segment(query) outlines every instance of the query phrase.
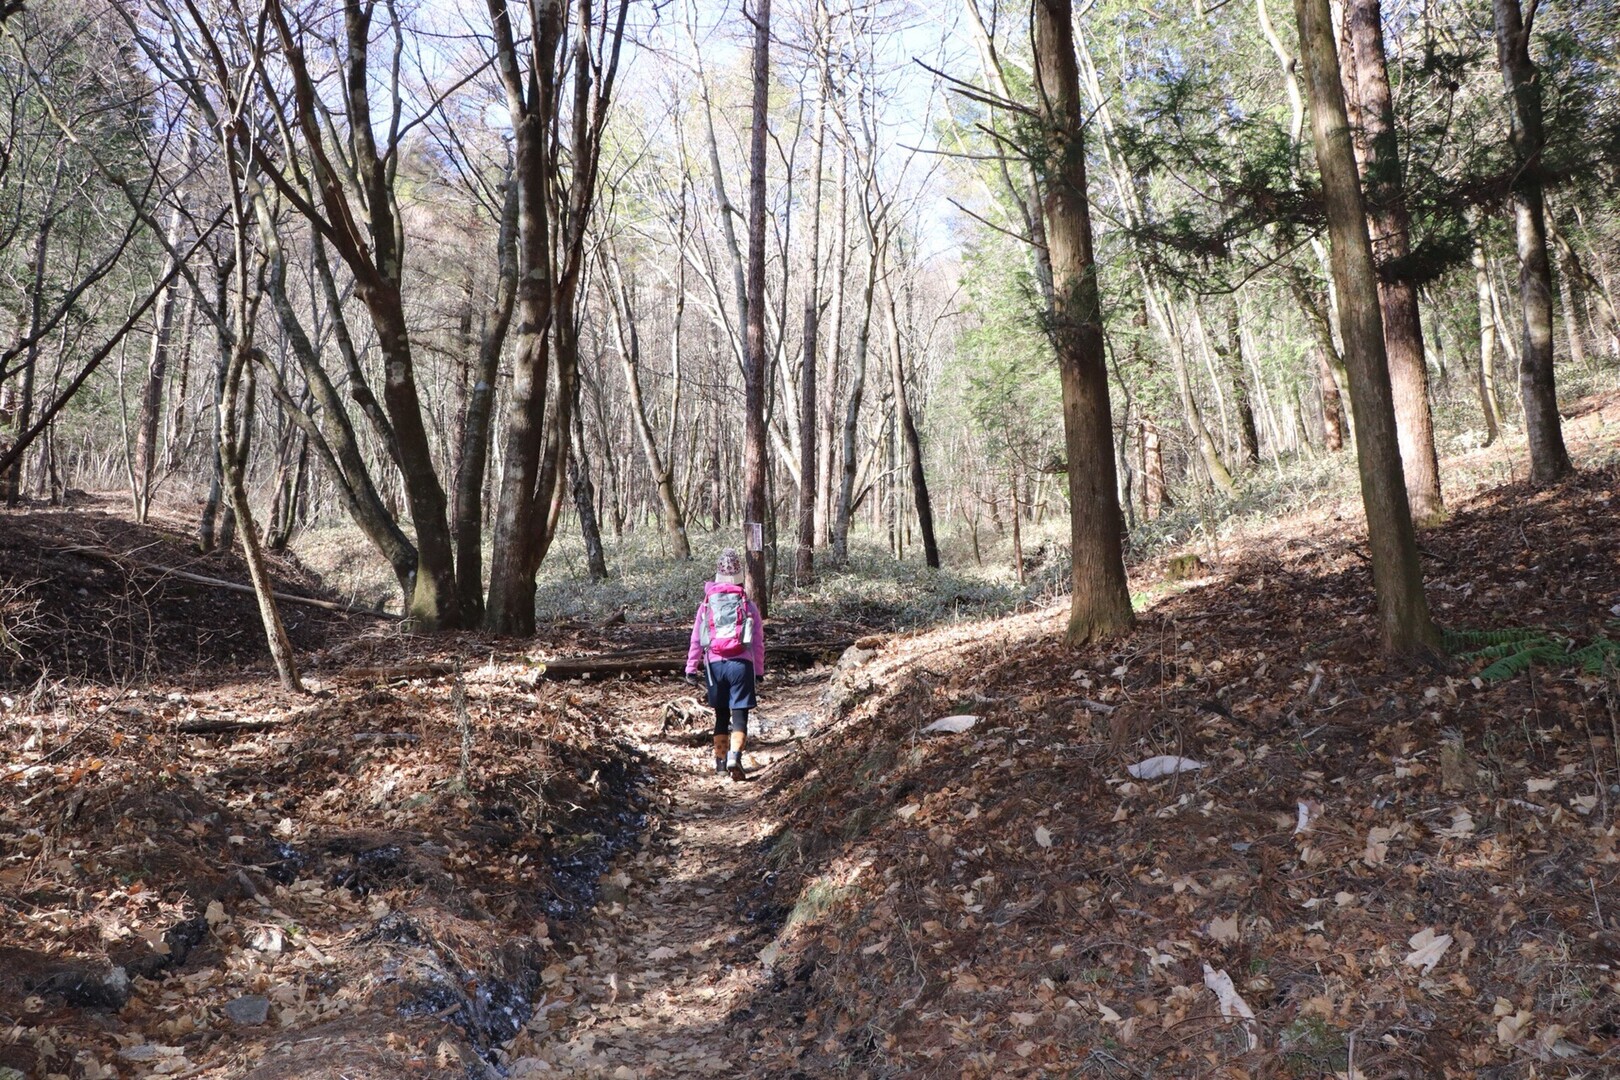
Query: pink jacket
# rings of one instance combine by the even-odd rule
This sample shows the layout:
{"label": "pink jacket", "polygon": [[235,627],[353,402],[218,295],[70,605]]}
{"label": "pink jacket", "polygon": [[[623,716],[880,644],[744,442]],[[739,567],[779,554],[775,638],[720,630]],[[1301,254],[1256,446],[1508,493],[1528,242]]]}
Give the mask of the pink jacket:
{"label": "pink jacket", "polygon": [[[756,605],[750,599],[747,603],[748,616],[752,619],[755,630],[749,648],[748,657],[754,668],[756,676],[764,675],[765,669],[764,621]],[[703,670],[704,660],[700,631],[703,619],[703,610],[701,606],[694,618],[685,670],[690,675]],[[709,582],[705,584],[705,601],[716,588],[716,583]]]}

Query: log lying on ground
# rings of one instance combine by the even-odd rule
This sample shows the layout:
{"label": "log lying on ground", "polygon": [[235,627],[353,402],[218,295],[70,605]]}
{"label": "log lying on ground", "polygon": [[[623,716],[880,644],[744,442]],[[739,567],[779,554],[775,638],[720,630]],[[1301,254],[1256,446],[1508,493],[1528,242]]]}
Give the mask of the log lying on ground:
{"label": "log lying on ground", "polygon": [[[681,674],[685,667],[685,653],[672,651],[631,650],[623,653],[610,653],[587,657],[562,658],[546,661],[540,677],[550,680],[560,680],[621,675]],[[835,661],[842,652],[854,643],[849,640],[785,644],[766,647],[767,668],[777,667],[793,669],[808,668],[818,663]]]}
{"label": "log lying on ground", "polygon": [[[255,595],[252,586],[165,566],[136,561],[105,549],[78,545],[55,549],[63,553],[86,556],[106,561],[126,570],[141,570],[161,576],[178,578],[185,581],[249,595]],[[272,596],[279,601],[313,607],[348,614],[358,614],[386,620],[398,620],[400,616],[363,606],[273,591]]]}

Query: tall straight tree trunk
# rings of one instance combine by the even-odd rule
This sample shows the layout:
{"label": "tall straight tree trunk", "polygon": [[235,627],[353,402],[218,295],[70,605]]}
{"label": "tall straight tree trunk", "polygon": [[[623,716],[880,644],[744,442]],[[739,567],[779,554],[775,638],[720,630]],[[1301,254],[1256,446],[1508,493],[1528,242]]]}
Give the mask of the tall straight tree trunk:
{"label": "tall straight tree trunk", "polygon": [[851,360],[851,381],[845,406],[842,434],[842,467],[839,478],[839,489],[833,525],[832,553],[835,562],[841,565],[848,557],[848,547],[854,509],[855,485],[860,462],[857,443],[859,414],[864,392],[878,261],[878,253],[875,234],[868,228],[868,250],[869,258],[862,296],[861,321],[857,329]]}
{"label": "tall straight tree trunk", "polygon": [[1165,509],[1173,504],[1166,485],[1160,432],[1154,422],[1145,418],[1141,425],[1141,457],[1142,463],[1144,516],[1149,520],[1157,520]]}
{"label": "tall straight tree trunk", "polygon": [[[162,397],[173,333],[175,310],[181,283],[174,280],[163,292],[154,316],[154,331],[149,354],[147,375],[142,392],[133,465],[135,479],[134,506],[137,521],[144,524],[148,518],[159,448],[159,425],[162,412]],[[166,274],[172,268],[185,220],[184,206],[178,205],[172,209],[166,228]]]}
{"label": "tall straight tree trunk", "polygon": [[[1547,219],[1548,235],[1558,252],[1560,268],[1578,297],[1583,294],[1592,301],[1599,315],[1598,319],[1609,339],[1609,352],[1620,359],[1620,320],[1605,283],[1589,270],[1571,241],[1558,227],[1554,216],[1549,209]],[[1581,213],[1576,207],[1577,217]]]}
{"label": "tall straight tree trunk", "polygon": [[1587,361],[1585,345],[1575,293],[1567,263],[1560,266],[1559,279],[1559,288],[1562,317],[1567,339],[1571,362],[1578,367],[1586,367]]}
{"label": "tall straight tree trunk", "polygon": [[[199,521],[198,549],[207,554],[220,545],[219,524],[222,503],[225,499],[222,447],[219,437],[224,388],[233,348],[232,335],[225,322],[216,322],[215,344],[217,351],[213,384],[214,420],[210,434],[210,484]],[[216,270],[214,310],[221,312],[230,311],[230,283],[235,267],[234,247]]]}
{"label": "tall straight tree trunk", "polygon": [[906,391],[904,358],[896,304],[890,280],[886,279],[884,288],[889,318],[889,337],[892,383],[898,432],[904,443],[910,479],[924,550],[925,565],[934,569],[940,568],[940,557],[935,535],[932,505],[927,484],[919,438]]}
{"label": "tall straight tree trunk", "polygon": [[1476,277],[1477,312],[1479,323],[1479,359],[1476,371],[1476,386],[1486,431],[1484,445],[1491,445],[1498,436],[1501,418],[1500,405],[1495,392],[1496,330],[1492,285],[1482,239],[1476,238],[1472,253],[1472,260]]}
{"label": "tall straight tree trunk", "polygon": [[1516,161],[1512,191],[1519,269],[1519,288],[1523,321],[1520,366],[1520,388],[1530,460],[1530,479],[1533,484],[1547,486],[1573,470],[1562,435],[1554,375],[1552,281],[1548,254],[1542,175],[1542,153],[1545,144],[1540,73],[1529,52],[1532,23],[1524,20],[1518,0],[1492,0],[1498,60],[1510,107],[1510,140]]}
{"label": "tall straight tree trunk", "polygon": [[767,344],[765,338],[766,302],[765,262],[766,190],[766,150],[769,86],[770,0],[756,0],[752,19],[755,31],[752,69],[753,91],[750,145],[746,332],[744,478],[745,562],[747,590],[763,615],[768,615],[769,599],[763,543],[755,543],[754,527],[763,533],[767,512],[767,434],[765,424],[765,389]]}
{"label": "tall straight tree trunk", "polygon": [[1385,334],[1387,358],[1408,501],[1417,525],[1435,525],[1446,516],[1439,476],[1418,293],[1402,266],[1410,254],[1410,218],[1406,204],[1383,37],[1380,0],[1347,0],[1344,30],[1349,40],[1348,84],[1355,88],[1353,113],[1366,196],[1369,229],[1375,262],[1379,268],[1378,293]]}
{"label": "tall straight tree trunk", "polygon": [[1290,277],[1291,290],[1317,342],[1318,352],[1316,359],[1327,380],[1322,386],[1324,402],[1331,396],[1343,422],[1338,435],[1341,445],[1329,446],[1330,451],[1340,449],[1347,430],[1354,429],[1353,409],[1346,395],[1348,388],[1348,374],[1334,337],[1334,320],[1321,296],[1306,282],[1304,272],[1296,270]]}
{"label": "tall straight tree trunk", "polygon": [[1343,449],[1345,428],[1341,394],[1328,361],[1326,351],[1320,345],[1312,350],[1316,365],[1316,374],[1324,424],[1324,443],[1329,452],[1336,453]]}
{"label": "tall straight tree trunk", "polygon": [[[42,310],[42,298],[49,240],[54,222],[54,214],[48,214],[41,221],[38,229],[29,285],[27,289],[29,313],[28,333],[29,341],[24,356],[15,430],[20,437],[29,430],[33,420],[32,412],[39,350],[38,333]],[[7,505],[14,506],[19,502],[23,461],[20,457],[0,481]]]}
{"label": "tall straight tree trunk", "polygon": [[1227,339],[1223,359],[1233,388],[1232,399],[1236,414],[1238,439],[1245,462],[1249,465],[1257,465],[1260,461],[1258,433],[1245,370],[1239,309],[1235,297],[1228,313]]}
{"label": "tall straight tree trunk", "polygon": [[1311,125],[1331,243],[1331,265],[1337,288],[1340,328],[1344,339],[1357,439],[1357,455],[1379,619],[1379,640],[1385,651],[1398,654],[1431,653],[1439,648],[1439,635],[1430,618],[1403,476],[1372,251],[1345,107],[1328,0],[1294,0],[1303,66],[1311,104]]}
{"label": "tall straight tree trunk", "polygon": [[833,282],[830,300],[829,353],[832,362],[828,376],[824,381],[826,388],[826,406],[822,414],[824,425],[822,433],[825,452],[822,456],[817,512],[818,518],[817,531],[829,547],[833,542],[835,501],[834,476],[840,474],[841,448],[835,439],[838,429],[838,390],[841,373],[843,323],[848,271],[848,184],[849,162],[848,153],[840,146],[838,188],[836,204],[837,223],[832,251]]}
{"label": "tall straight tree trunk", "polygon": [[817,439],[820,421],[817,412],[817,356],[820,309],[819,284],[821,215],[826,127],[826,89],[831,80],[823,57],[822,89],[817,108],[815,151],[810,192],[811,220],[807,248],[807,268],[803,314],[803,345],[800,378],[800,476],[794,584],[802,587],[814,583],[815,512],[817,497]]}
{"label": "tall straight tree trunk", "polygon": [[554,245],[549,214],[551,112],[554,107],[557,54],[565,22],[560,4],[541,7],[529,46],[527,74],[519,71],[515,44],[505,0],[487,0],[499,45],[497,52],[514,132],[513,180],[517,189],[517,236],[518,282],[515,295],[516,317],[498,508],[492,530],[493,552],[484,626],[495,633],[522,635],[534,632],[534,581],[526,571],[545,508],[536,505],[550,372],[550,332],[554,314],[552,250]]}
{"label": "tall straight tree trunk", "polygon": [[1144,273],[1143,278],[1149,301],[1149,307],[1164,334],[1171,359],[1184,419],[1197,444],[1211,482],[1224,496],[1234,496],[1237,490],[1230,473],[1222,460],[1193,391],[1179,320],[1168,296],[1160,296]]}
{"label": "tall straight tree trunk", "polygon": [[586,552],[588,572],[592,581],[605,581],[608,575],[598,519],[595,512],[594,501],[595,497],[590,477],[590,464],[587,456],[583,422],[580,409],[576,406],[573,425],[574,451],[569,459],[568,468],[571,491],[580,522],[582,537]]}
{"label": "tall straight tree trunk", "polygon": [[[600,259],[623,373],[630,396],[631,414],[659,500],[662,520],[675,561],[689,561],[691,554],[684,514],[676,494],[674,482],[674,445],[670,444],[668,459],[660,449],[645,400],[640,377],[641,356],[639,327],[632,297],[614,252],[604,243]],[[672,351],[678,366],[678,344],[672,344]],[[679,406],[672,401],[672,412]]]}
{"label": "tall straight tree trunk", "polygon": [[1053,279],[1052,339],[1058,359],[1062,391],[1072,551],[1072,598],[1066,637],[1073,646],[1103,640],[1128,631],[1134,623],[1123,559],[1123,521],[1117,499],[1118,485],[1113,466],[1112,423],[1102,329],[1102,311],[1093,251],[1085,165],[1083,120],[1069,0],[1035,0],[1035,65],[1045,131],[1048,184],[1043,198]]}
{"label": "tall straight tree trunk", "polygon": [[502,213],[497,242],[498,275],[493,309],[487,313],[479,334],[477,364],[462,423],[459,468],[454,480],[454,522],[456,549],[456,574],[464,626],[477,626],[484,613],[483,590],[482,542],[484,518],[484,493],[492,435],[491,424],[498,365],[514,311],[518,282],[517,257],[518,185],[510,170],[505,181]]}

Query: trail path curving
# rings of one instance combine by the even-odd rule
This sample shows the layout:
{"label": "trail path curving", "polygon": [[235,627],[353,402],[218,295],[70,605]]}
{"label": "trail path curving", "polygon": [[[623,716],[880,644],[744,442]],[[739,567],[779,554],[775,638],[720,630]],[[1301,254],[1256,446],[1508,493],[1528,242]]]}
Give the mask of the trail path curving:
{"label": "trail path curving", "polygon": [[750,1058],[749,1012],[772,978],[759,956],[775,931],[748,920],[761,903],[761,883],[750,876],[748,856],[777,826],[760,807],[779,764],[798,752],[794,744],[809,729],[824,676],[800,676],[763,692],[758,728],[748,754],[751,778],[740,783],[711,774],[709,742],[660,732],[661,718],[650,713],[637,718],[630,732],[654,759],[657,810],[638,850],[622,857],[606,878],[602,900],[584,927],[570,927],[556,963],[546,971],[547,998],[514,1049],[523,1053],[510,1066],[515,1080],[554,1076],[632,1080],[656,1077],[783,1075],[780,1071]]}

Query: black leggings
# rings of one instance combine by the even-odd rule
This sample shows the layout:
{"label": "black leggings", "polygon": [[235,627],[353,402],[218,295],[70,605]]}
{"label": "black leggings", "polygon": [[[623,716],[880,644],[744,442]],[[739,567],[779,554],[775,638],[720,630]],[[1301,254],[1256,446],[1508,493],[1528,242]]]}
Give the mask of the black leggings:
{"label": "black leggings", "polygon": [[715,706],[715,718],[714,735],[723,736],[729,733],[742,733],[746,735],[749,712],[750,710],[742,708],[729,708],[724,705]]}

